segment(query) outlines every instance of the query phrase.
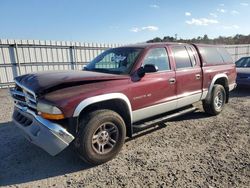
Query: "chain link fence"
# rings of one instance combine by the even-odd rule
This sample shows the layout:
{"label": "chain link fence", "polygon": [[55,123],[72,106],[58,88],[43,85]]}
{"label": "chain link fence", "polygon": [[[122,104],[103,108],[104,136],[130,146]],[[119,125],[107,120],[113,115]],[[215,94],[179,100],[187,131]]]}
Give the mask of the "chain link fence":
{"label": "chain link fence", "polygon": [[231,55],[234,61],[236,61],[242,57],[249,56],[250,56],[250,44],[246,44],[242,45],[224,45],[224,46]]}

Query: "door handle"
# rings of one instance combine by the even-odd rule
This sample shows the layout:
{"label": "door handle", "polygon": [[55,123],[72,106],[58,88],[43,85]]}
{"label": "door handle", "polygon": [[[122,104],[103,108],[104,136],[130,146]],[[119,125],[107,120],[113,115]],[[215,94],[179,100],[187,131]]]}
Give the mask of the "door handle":
{"label": "door handle", "polygon": [[175,84],[176,83],[176,79],[174,78],[170,78],[169,81],[170,84]]}
{"label": "door handle", "polygon": [[201,75],[200,74],[196,74],[195,77],[198,81],[201,77]]}

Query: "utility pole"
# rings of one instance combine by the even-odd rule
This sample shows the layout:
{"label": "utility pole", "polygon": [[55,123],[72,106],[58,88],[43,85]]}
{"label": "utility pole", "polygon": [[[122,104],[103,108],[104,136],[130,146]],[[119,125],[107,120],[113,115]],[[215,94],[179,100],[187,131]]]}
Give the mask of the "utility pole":
{"label": "utility pole", "polygon": [[178,34],[175,34],[175,40],[177,41]]}

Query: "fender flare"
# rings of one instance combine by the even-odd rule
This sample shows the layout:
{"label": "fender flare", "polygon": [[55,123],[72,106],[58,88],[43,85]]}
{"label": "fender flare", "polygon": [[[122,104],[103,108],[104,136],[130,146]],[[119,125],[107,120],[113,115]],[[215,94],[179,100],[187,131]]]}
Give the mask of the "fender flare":
{"label": "fender flare", "polygon": [[216,81],[221,78],[225,78],[228,82],[228,76],[224,73],[219,73],[221,74],[216,74],[213,78],[209,86],[207,95],[205,99],[205,100],[209,101],[210,99],[213,87],[214,86]]}
{"label": "fender flare", "polygon": [[121,93],[108,93],[110,94],[106,94],[94,96],[89,98],[85,99],[78,104],[74,111],[73,116],[74,117],[78,117],[82,111],[83,110],[88,106],[96,103],[105,101],[115,99],[119,99],[125,102],[127,105],[129,111],[131,122],[132,124],[133,120],[132,113],[132,109],[131,104],[127,96]]}

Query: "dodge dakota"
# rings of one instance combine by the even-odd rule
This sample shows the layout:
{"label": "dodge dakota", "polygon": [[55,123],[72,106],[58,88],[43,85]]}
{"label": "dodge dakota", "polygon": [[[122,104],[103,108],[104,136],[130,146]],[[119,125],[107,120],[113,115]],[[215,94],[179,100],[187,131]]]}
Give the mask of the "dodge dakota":
{"label": "dodge dakota", "polygon": [[9,90],[15,102],[13,121],[22,131],[27,139],[52,155],[56,155],[71,144],[83,160],[92,164],[100,164],[112,159],[118,154],[122,147],[126,137],[132,137],[135,131],[144,129],[171,118],[197,110],[191,105],[196,102],[201,101],[205,112],[211,115],[218,115],[229,100],[229,92],[235,88],[236,72],[235,65],[227,51],[223,47],[200,44],[171,43],[144,43],[109,49],[99,55],[81,71],[57,71],[33,73],[20,76],[15,78],[15,87]]}

